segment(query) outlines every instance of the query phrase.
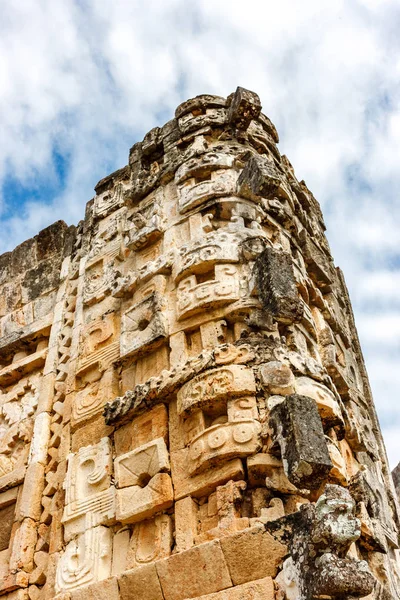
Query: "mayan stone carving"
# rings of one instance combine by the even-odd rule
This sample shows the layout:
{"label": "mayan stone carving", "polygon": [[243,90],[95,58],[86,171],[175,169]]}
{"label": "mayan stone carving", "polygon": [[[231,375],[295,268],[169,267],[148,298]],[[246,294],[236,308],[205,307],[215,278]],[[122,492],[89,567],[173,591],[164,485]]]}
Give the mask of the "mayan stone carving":
{"label": "mayan stone carving", "polygon": [[258,95],[240,87],[228,98],[205,95],[183,102],[170,122],[155,128],[130,150],[128,165],[99,181],[84,220],[76,227],[57,222],[0,259],[0,595],[10,600],[188,600],[289,600],[400,599],[399,503],[386,457],[343,275],[334,265],[326,239],[320,206],[303,181],[298,181],[289,160],[279,152],[276,128],[262,112]]}

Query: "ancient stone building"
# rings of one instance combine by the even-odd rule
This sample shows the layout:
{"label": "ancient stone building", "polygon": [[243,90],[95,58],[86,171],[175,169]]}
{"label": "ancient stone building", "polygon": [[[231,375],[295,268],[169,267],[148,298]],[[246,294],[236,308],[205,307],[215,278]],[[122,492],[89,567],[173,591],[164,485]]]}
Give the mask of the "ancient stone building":
{"label": "ancient stone building", "polygon": [[185,600],[295,600],[360,598],[388,600],[400,598],[398,550],[399,511],[342,272],[332,263],[319,204],[304,183],[297,180],[289,160],[277,151],[278,135],[255,94],[239,87],[228,99],[204,95],[180,104],[172,121],[154,129],[131,149],[127,166],[98,182],[84,220],[76,228],[57,222],[0,259],[0,594],[10,600]]}

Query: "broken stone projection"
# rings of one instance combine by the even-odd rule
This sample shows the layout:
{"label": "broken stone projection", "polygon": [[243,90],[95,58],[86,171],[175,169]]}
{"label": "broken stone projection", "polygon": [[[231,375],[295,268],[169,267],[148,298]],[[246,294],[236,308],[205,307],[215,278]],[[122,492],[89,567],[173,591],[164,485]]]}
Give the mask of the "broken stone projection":
{"label": "broken stone projection", "polygon": [[128,165],[98,182],[84,218],[76,227],[57,222],[0,259],[0,596],[12,600],[235,600],[400,599],[399,507],[375,411],[343,274],[332,262],[320,206],[303,181],[299,182],[288,159],[277,151],[278,131],[262,112],[258,95],[240,87],[227,99],[207,94],[182,103],[166,126],[154,128],[130,150]]}

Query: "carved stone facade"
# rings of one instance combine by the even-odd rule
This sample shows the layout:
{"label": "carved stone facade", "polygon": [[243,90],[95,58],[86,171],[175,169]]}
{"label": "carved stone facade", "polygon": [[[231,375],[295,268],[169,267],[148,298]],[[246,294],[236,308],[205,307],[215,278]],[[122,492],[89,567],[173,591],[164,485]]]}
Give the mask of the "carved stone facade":
{"label": "carved stone facade", "polygon": [[204,95],[180,104],[172,121],[154,129],[130,150],[129,165],[98,182],[84,221],[74,228],[58,222],[0,259],[0,594],[11,600],[188,600],[302,600],[360,598],[387,600],[400,599],[399,507],[372,399],[345,283],[329,252],[320,206],[303,181],[298,181],[287,158],[279,154],[276,128],[262,112],[258,95],[239,87],[228,99]]}

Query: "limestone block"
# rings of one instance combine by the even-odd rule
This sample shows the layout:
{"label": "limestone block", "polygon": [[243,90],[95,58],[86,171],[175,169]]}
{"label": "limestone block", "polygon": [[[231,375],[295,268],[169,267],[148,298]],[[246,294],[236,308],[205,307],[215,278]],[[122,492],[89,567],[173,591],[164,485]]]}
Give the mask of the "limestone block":
{"label": "limestone block", "polygon": [[122,523],[133,523],[150,517],[157,512],[164,510],[172,506],[174,493],[173,492],[171,477],[166,473],[156,473],[144,487],[136,485],[116,490],[116,519]]}
{"label": "limestone block", "polygon": [[134,527],[126,557],[126,568],[129,569],[141,566],[168,556],[171,554],[171,550],[173,543],[173,526],[171,516],[163,514],[148,520],[142,521]]}
{"label": "limestone block", "polygon": [[193,546],[195,538],[197,534],[198,519],[197,518],[197,505],[193,499],[189,496],[176,501],[174,506],[175,512],[175,536],[177,551],[179,552],[187,550]]}
{"label": "limestone block", "polygon": [[285,508],[283,502],[281,498],[275,497],[270,500],[268,507],[262,507],[260,511],[260,515],[256,517],[250,519],[250,525],[264,524],[273,521],[282,517],[285,515]]}
{"label": "limestone block", "polygon": [[158,187],[155,191],[150,194],[141,204],[139,204],[134,212],[128,215],[125,231],[125,236],[124,243],[130,248],[137,250],[153,244],[162,237],[165,226],[164,206],[165,208],[164,188]]}
{"label": "limestone block", "polygon": [[214,268],[215,278],[212,280],[203,282],[194,274],[188,275],[180,281],[177,287],[177,298],[176,307],[178,320],[182,320],[192,316],[201,311],[206,309],[213,308],[238,300],[240,296],[239,279],[239,273],[236,265],[220,264],[216,264]]}
{"label": "limestone block", "polygon": [[119,456],[128,452],[158,438],[163,438],[167,443],[168,439],[168,412],[165,404],[159,404],[152,409],[141,415],[133,419],[131,422],[115,431],[114,435],[114,439],[116,455]]}
{"label": "limestone block", "polygon": [[263,385],[271,394],[286,395],[294,393],[295,389],[295,378],[290,368],[286,365],[278,361],[272,361],[267,363],[266,363],[260,367],[260,377]]}
{"label": "limestone block", "polygon": [[339,404],[333,393],[324,385],[308,377],[300,377],[296,379],[295,386],[296,394],[307,396],[314,399],[316,401],[321,419],[325,428],[327,429],[338,425],[343,426],[343,418]]}
{"label": "limestone block", "polygon": [[143,445],[138,448],[120,456],[115,461],[115,475],[118,488],[123,488],[129,486],[142,486],[158,473],[165,472],[170,470],[168,451],[165,442],[163,438],[159,438]]}
{"label": "limestone block", "polygon": [[179,281],[183,277],[188,274],[195,274],[209,271],[209,269],[217,264],[239,262],[239,248],[236,242],[235,234],[227,232],[213,231],[206,235],[199,237],[180,247],[176,260],[174,261],[172,274],[175,281]]}
{"label": "limestone block", "polygon": [[348,485],[348,478],[346,462],[340,451],[339,447],[331,440],[328,437],[326,438],[328,451],[333,466],[330,472],[329,476],[332,483],[336,483],[340,485]]}
{"label": "limestone block", "polygon": [[127,553],[129,548],[130,534],[130,530],[126,527],[122,527],[113,537],[112,564],[112,575],[114,576],[118,575],[122,573],[126,570],[126,563]]}
{"label": "limestone block", "polygon": [[95,583],[80,589],[73,590],[70,596],[72,600],[119,600],[120,596],[117,578],[113,577],[108,579],[104,580],[99,583]]}
{"label": "limestone block", "polygon": [[254,269],[258,293],[264,309],[271,313],[276,320],[283,323],[290,323],[297,322],[301,319],[303,312],[303,305],[296,286],[293,269],[292,258],[289,254],[267,247],[258,257],[255,263]]}
{"label": "limestone block", "polygon": [[[179,184],[193,177],[202,177],[208,174],[212,171],[223,169],[229,169],[233,167],[234,163],[234,155],[227,152],[220,152],[214,148],[212,151],[204,152],[199,156],[194,156],[180,165],[176,171],[175,176],[175,182]],[[199,223],[198,217],[194,217]]]}
{"label": "limestone block", "polygon": [[8,392],[1,397],[1,403],[0,414],[4,422],[3,427],[7,425],[10,427],[15,424],[34,415],[38,404],[39,396],[39,388],[37,379],[31,377],[28,379],[23,379]]}
{"label": "limestone block", "polygon": [[50,428],[50,424],[51,418],[49,414],[44,412],[37,415],[35,419],[32,440],[30,447],[29,459],[29,463],[40,463],[45,466],[47,462],[47,451],[51,433]]}
{"label": "limestone block", "polygon": [[[25,600],[24,596],[25,590],[19,590],[19,588],[28,588],[29,576],[25,571],[20,571],[16,573],[10,573],[0,581],[0,591],[4,596],[4,593],[11,592],[15,594],[14,598],[22,597]],[[12,592],[12,590],[17,590],[16,592]]]}
{"label": "limestone block", "polygon": [[238,86],[231,98],[231,103],[228,110],[227,119],[230,124],[240,129],[246,130],[250,124],[251,121],[259,116],[261,111],[261,104],[259,96],[255,93]]}
{"label": "limestone block", "polygon": [[253,155],[247,162],[238,180],[238,190],[240,195],[255,200],[261,197],[266,198],[272,198],[277,195],[282,184],[283,176],[277,169],[273,161],[266,156]]}
{"label": "limestone block", "polygon": [[46,574],[48,563],[49,558],[49,554],[43,551],[39,551],[34,553],[34,563],[35,567],[30,575],[29,582],[30,584],[34,584],[43,585],[46,581]]}
{"label": "limestone block", "polygon": [[332,466],[316,402],[309,397],[297,395],[285,396],[283,401],[273,407],[270,413],[270,423],[274,433],[274,439],[280,444],[285,472],[289,479],[295,486],[311,489],[316,489],[325,481]]}
{"label": "limestone block", "polygon": [[101,301],[110,293],[113,274],[113,260],[119,251],[119,243],[109,250],[110,252],[95,258],[87,262],[84,275],[83,296],[83,300],[84,304],[90,306]]}
{"label": "limestone block", "polygon": [[191,495],[198,498],[210,494],[217,486],[225,484],[228,480],[240,480],[244,478],[244,471],[241,459],[234,459],[215,467],[212,470],[189,477],[188,472],[188,449],[185,448],[171,453],[171,469],[176,501],[186,496]]}
{"label": "limestone block", "polygon": [[275,600],[274,581],[270,576],[259,580],[253,581],[218,592],[217,593],[199,597],[193,600]]}
{"label": "limestone block", "polygon": [[245,457],[255,453],[260,449],[261,445],[259,438],[261,427],[260,423],[254,420],[243,421],[245,420],[232,423],[218,424],[210,427],[195,437],[190,444],[189,449],[188,462],[188,471],[189,475],[195,475],[221,461],[229,460],[235,457]]}
{"label": "limestone block", "polygon": [[29,596],[28,595],[28,591],[26,590],[16,590],[8,594],[4,597],[8,600],[28,600]]}
{"label": "limestone block", "polygon": [[184,134],[188,134],[197,129],[202,129],[206,128],[209,129],[212,125],[216,126],[225,124],[226,118],[226,112],[224,108],[207,108],[203,114],[198,114],[196,110],[194,115],[192,112],[188,113],[178,119],[179,130]]}
{"label": "limestone block", "polygon": [[[182,600],[195,597],[205,593],[207,594],[219,591],[232,586],[231,578],[220,545],[218,541],[213,541],[192,548],[184,552],[173,555],[166,559],[157,562],[156,567],[165,600]],[[183,575],[177,577],[178,572]]]}
{"label": "limestone block", "polygon": [[214,407],[219,401],[222,405],[226,405],[228,399],[237,396],[242,396],[255,394],[256,390],[255,378],[252,370],[242,365],[230,365],[214,369],[209,370],[195,377],[189,382],[182,386],[177,395],[177,408],[180,415],[189,414],[195,410],[204,409],[210,406]]}
{"label": "limestone block", "polygon": [[56,580],[56,592],[73,590],[80,587],[106,579],[111,575],[111,556],[112,546],[111,531],[105,527],[99,526],[87,530],[76,538],[68,543],[57,565]]}
{"label": "limestone block", "polygon": [[139,351],[148,350],[154,347],[167,337],[168,333],[168,323],[165,316],[162,312],[162,303],[161,299],[157,293],[153,293],[152,295],[130,308],[122,316],[122,323],[120,343],[120,348],[121,356],[135,356]]}
{"label": "limestone block", "polygon": [[97,193],[94,199],[94,204],[93,211],[96,218],[101,218],[109,214],[111,210],[114,210],[120,206],[123,201],[123,185],[121,181],[111,189],[108,186],[105,190],[100,184],[105,180],[101,180],[96,186],[95,189]]}
{"label": "limestone block", "polygon": [[274,456],[266,453],[259,453],[248,458],[247,463],[249,481],[252,486],[265,485],[268,489],[286,494],[299,494],[298,488],[291,483],[284,472],[283,465],[281,461]]}
{"label": "limestone block", "polygon": [[103,409],[104,405],[107,400],[111,400],[118,395],[118,380],[112,366],[103,374],[99,380],[88,384],[82,389],[77,391],[73,398],[71,420],[73,429],[82,422],[86,421],[101,413]]}
{"label": "limestone block", "polygon": [[42,412],[50,412],[53,404],[54,393],[55,373],[50,373],[41,378],[41,382],[39,399],[38,401],[37,414],[40,414]]}
{"label": "limestone block", "polygon": [[307,267],[307,269],[311,277],[323,291],[330,291],[330,286],[335,279],[335,274],[333,262],[329,256],[323,253],[319,246],[315,243],[309,235],[303,229],[304,235],[301,241],[303,254]]}
{"label": "limestone block", "polygon": [[197,113],[202,114],[207,108],[216,107],[225,107],[226,103],[226,99],[220,96],[213,95],[207,94],[202,94],[190,99],[183,102],[176,108],[175,112],[175,116],[177,119],[183,115],[190,113],[195,114]]}
{"label": "limestone block", "polygon": [[216,198],[235,194],[238,175],[236,171],[232,170],[220,169],[221,170],[211,171],[207,179],[198,178],[194,177],[187,180],[177,186],[179,199],[178,201],[179,211],[184,214],[189,210],[204,203],[211,198]]}
{"label": "limestone block", "polygon": [[258,416],[257,401],[254,396],[245,396],[247,397],[235,398],[227,401],[227,407],[228,421],[231,422],[244,421],[258,419],[259,415]]}
{"label": "limestone block", "polygon": [[30,573],[33,569],[33,558],[37,537],[36,522],[29,518],[25,518],[20,524],[16,531],[12,541],[11,555],[10,560],[10,571],[23,570]]}
{"label": "limestone block", "polygon": [[33,462],[28,466],[25,477],[20,500],[18,504],[18,518],[21,519],[28,517],[34,520],[39,521],[42,511],[41,500],[44,487],[44,474],[45,468],[40,462]]}
{"label": "limestone block", "polygon": [[64,484],[64,488],[66,493],[64,514],[62,519],[65,526],[65,534],[67,540],[77,533],[83,532],[86,528],[109,523],[115,518],[115,489],[110,487],[112,467],[111,445],[109,438],[102,438],[98,444],[93,445],[82,448],[75,454],[70,454],[68,458],[68,467],[67,474]]}
{"label": "limestone block", "polygon": [[149,564],[124,573],[119,577],[120,600],[164,600],[164,596],[160,584],[155,564]]}
{"label": "limestone block", "polygon": [[263,526],[255,526],[238,533],[225,537],[220,540],[222,550],[234,585],[238,585],[250,581],[270,576],[275,577],[280,565],[287,553],[287,548],[275,539],[265,530]]}
{"label": "limestone block", "polygon": [[77,375],[84,373],[90,368],[97,367],[100,372],[106,371],[119,356],[118,329],[115,314],[111,312],[94,320],[82,328],[80,336],[80,347],[77,372]]}
{"label": "limestone block", "polygon": [[0,477],[0,491],[7,490],[12,487],[16,486],[23,482],[26,470],[26,468],[24,465],[20,466],[18,465],[15,469],[10,472],[6,472],[6,474]]}
{"label": "limestone block", "polygon": [[[109,436],[114,432],[114,427],[107,426],[102,415],[99,416],[99,417],[90,422],[86,422],[84,427],[81,427],[72,434],[71,439],[71,448],[72,452],[77,452],[80,448],[88,446],[88,445],[100,443],[101,439]],[[63,436],[67,431],[67,427],[63,427]],[[69,449],[69,440],[65,439],[66,445]]]}

